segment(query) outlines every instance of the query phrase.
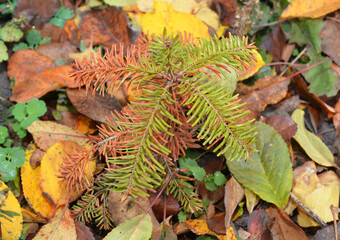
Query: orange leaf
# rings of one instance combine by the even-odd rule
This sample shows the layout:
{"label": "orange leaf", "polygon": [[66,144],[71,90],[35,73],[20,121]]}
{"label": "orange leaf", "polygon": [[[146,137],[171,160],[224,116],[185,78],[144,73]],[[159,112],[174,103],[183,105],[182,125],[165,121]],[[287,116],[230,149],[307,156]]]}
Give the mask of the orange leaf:
{"label": "orange leaf", "polygon": [[41,217],[48,218],[52,217],[53,211],[54,213],[54,208],[48,199],[44,197],[40,187],[40,179],[41,165],[34,168],[30,165],[30,159],[33,153],[37,146],[32,144],[27,148],[26,153],[26,162],[22,165],[21,170],[21,177],[24,195],[26,200],[36,213],[38,213]]}
{"label": "orange leaf", "polygon": [[52,239],[61,239],[76,240],[77,238],[74,220],[73,219],[71,215],[71,213],[69,209],[64,207],[60,207],[57,211],[55,215],[50,221],[50,222],[42,227],[38,233],[33,239],[37,240]]}
{"label": "orange leaf", "polygon": [[226,240],[226,235],[219,235],[214,232],[211,231],[208,227],[206,220],[202,219],[191,219],[184,222],[184,224],[193,232],[198,235],[202,235],[207,234],[215,236],[220,240]]}
{"label": "orange leaf", "polygon": [[78,144],[82,145],[88,142],[88,138],[84,135],[78,131],[64,125],[60,124],[50,121],[39,121],[39,120],[32,123],[27,129],[33,136],[35,142],[41,150],[47,151],[51,146],[60,141],[65,140],[71,140],[78,143]]}
{"label": "orange leaf", "polygon": [[[40,185],[42,189],[43,193],[51,202],[55,206],[59,206],[64,205],[73,201],[77,199],[82,193],[82,191],[73,191],[66,187],[66,182],[61,182],[62,179],[57,176],[61,176],[60,167],[64,163],[67,158],[67,153],[74,153],[77,148],[78,143],[71,141],[60,141],[55,144],[48,149],[43,158],[41,162],[41,172]],[[88,179],[90,179],[92,174],[95,170],[96,163],[94,159],[88,163],[85,172]]]}
{"label": "orange leaf", "polygon": [[293,0],[283,12],[280,18],[281,20],[285,20],[299,17],[300,18],[304,17],[305,18],[318,18],[335,11],[340,8],[340,1],[338,0]]}

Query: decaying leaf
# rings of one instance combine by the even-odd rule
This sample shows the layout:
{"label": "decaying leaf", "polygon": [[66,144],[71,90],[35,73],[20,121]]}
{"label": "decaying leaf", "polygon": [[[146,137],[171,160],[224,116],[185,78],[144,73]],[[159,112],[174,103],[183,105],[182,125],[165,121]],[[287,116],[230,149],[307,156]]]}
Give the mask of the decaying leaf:
{"label": "decaying leaf", "polygon": [[73,218],[72,218],[70,210],[66,207],[59,207],[52,219],[50,220],[48,224],[44,225],[39,231],[37,235],[33,238],[34,240],[63,239],[73,240],[77,240],[75,225]]}
{"label": "decaying leaf", "polygon": [[[71,189],[67,188],[66,182],[62,182],[58,176],[61,176],[60,168],[63,163],[64,165],[67,158],[67,154],[76,152],[78,143],[68,140],[70,141],[62,141],[58,142],[50,147],[46,152],[41,163],[41,172],[40,185],[42,189],[43,195],[47,197],[51,202],[55,206],[61,206],[71,202],[77,199],[82,193],[82,191],[78,191]],[[93,175],[91,174],[95,171],[96,161],[92,158],[87,165],[85,172],[87,177],[89,181]]]}
{"label": "decaying leaf", "polygon": [[242,187],[233,176],[227,183],[225,186],[225,191],[224,202],[226,211],[225,218],[225,229],[227,229],[230,223],[233,214],[236,208],[241,201],[244,197],[244,191]]}
{"label": "decaying leaf", "polygon": [[104,239],[105,240],[114,240],[118,239],[123,240],[149,240],[152,234],[152,228],[151,217],[147,214],[144,219],[142,219],[144,214],[143,214],[136,216],[127,220],[123,223],[119,225],[110,232]]}
{"label": "decaying leaf", "polygon": [[286,80],[282,77],[276,76],[267,76],[256,81],[254,85],[250,87],[242,83],[238,83],[238,85],[236,93],[240,94],[241,101],[247,103],[243,108],[252,112],[246,117],[245,117],[243,121],[249,120],[258,117],[263,110],[264,110],[267,105],[271,104],[275,104],[282,100],[286,96],[288,89],[288,87],[290,80]]}
{"label": "decaying leaf", "polygon": [[333,122],[336,129],[336,134],[338,135],[340,131],[340,99],[339,99],[336,104],[334,108],[335,108],[336,112],[336,113],[333,118]]}
{"label": "decaying leaf", "polygon": [[252,50],[253,53],[255,58],[256,58],[256,61],[253,65],[248,67],[248,69],[244,69],[243,71],[239,71],[237,79],[239,81],[246,79],[252,76],[259,71],[259,69],[265,65],[265,63],[263,60],[261,55],[256,50]]}
{"label": "decaying leaf", "polygon": [[45,218],[51,218],[54,211],[54,208],[50,202],[42,193],[40,185],[40,178],[41,166],[39,165],[33,168],[30,163],[30,159],[32,154],[37,147],[33,144],[27,148],[26,153],[26,161],[21,168],[21,177],[23,190],[25,198],[29,204],[34,210],[37,213],[41,216]]}
{"label": "decaying leaf", "polygon": [[322,39],[321,47],[323,52],[332,58],[333,61],[338,65],[340,65],[340,44],[338,40],[340,37],[340,23],[335,21],[327,20],[329,21],[325,21],[325,24],[321,31],[320,36]]}
{"label": "decaying leaf", "polygon": [[276,114],[266,119],[265,123],[266,122],[269,126],[270,124],[282,137],[284,141],[288,144],[290,143],[290,139],[295,135],[297,130],[297,126],[295,122],[289,116],[281,114]]}
{"label": "decaying leaf", "polygon": [[108,93],[103,96],[97,93],[94,96],[86,91],[85,89],[72,89],[67,89],[67,94],[72,103],[79,112],[92,119],[97,121],[104,122],[106,121],[106,117],[110,117],[112,112],[113,113],[116,111],[120,111],[122,107],[121,102],[127,104],[126,98],[127,98],[125,90],[121,89],[116,95],[115,93],[113,98]]}
{"label": "decaying leaf", "polygon": [[[302,202],[308,207],[325,222],[333,221],[332,213],[330,207],[332,205],[336,207],[340,206],[339,205],[340,187],[340,180],[337,176],[333,171],[328,171],[324,173],[317,175],[316,167],[313,161],[308,161],[304,165],[297,167],[294,171],[294,184],[292,189],[292,193]],[[318,224],[301,209],[299,207],[298,209],[299,214],[297,219],[298,223],[301,227],[305,227],[318,226]]]}
{"label": "decaying leaf", "polygon": [[77,238],[77,240],[95,240],[94,236],[91,230],[81,222],[79,221],[75,221],[75,226]]}
{"label": "decaying leaf", "polygon": [[305,128],[304,119],[304,111],[300,109],[296,109],[292,115],[292,119],[297,123],[298,129],[294,137],[293,137],[300,145],[311,159],[317,163],[324,166],[334,166],[334,156],[325,144],[315,135],[309,131]]}
{"label": "decaying leaf", "polygon": [[269,218],[273,218],[275,219],[273,223],[270,228],[270,230],[273,236],[273,239],[281,240],[290,239],[308,240],[309,239],[306,235],[304,231],[293,222],[282,209],[275,207],[271,207],[266,210],[267,214],[268,212]]}
{"label": "decaying leaf", "polygon": [[247,209],[250,214],[253,212],[254,208],[258,203],[260,199],[259,198],[256,194],[247,188],[244,189],[246,200],[246,205]]}
{"label": "decaying leaf", "polygon": [[216,237],[220,240],[226,240],[226,235],[221,235],[217,234],[209,229],[207,224],[206,220],[202,219],[190,219],[177,225],[174,230],[176,234],[178,234],[178,230],[182,228],[183,225],[190,229],[193,232],[198,235],[203,235],[207,234],[212,235]]}
{"label": "decaying leaf", "polygon": [[18,201],[13,194],[12,191],[9,190],[7,186],[4,182],[0,181],[0,192],[6,191],[7,194],[2,198],[1,205],[1,212],[0,216],[2,239],[15,240],[19,239],[19,236],[20,238],[23,227],[23,218],[20,206]]}
{"label": "decaying leaf", "polygon": [[70,128],[64,125],[60,124],[50,121],[34,121],[27,129],[33,136],[35,142],[40,149],[47,151],[51,146],[60,141],[65,140],[71,140],[81,145],[85,144],[89,139],[84,135],[78,131]]}
{"label": "decaying leaf", "polygon": [[337,0],[293,0],[287,8],[282,13],[280,18],[281,20],[285,20],[295,18],[319,18],[340,8],[340,2]]}
{"label": "decaying leaf", "polygon": [[255,239],[268,240],[272,239],[270,235],[271,235],[269,229],[274,219],[269,217],[268,213],[264,210],[262,209],[258,209],[260,210],[254,210],[250,215],[248,219],[248,231],[251,235],[250,239]]}
{"label": "decaying leaf", "polygon": [[247,160],[241,159],[238,161],[227,161],[227,164],[230,171],[239,183],[252,191],[265,201],[273,203],[282,209],[286,206],[293,181],[292,166],[287,146],[280,135],[276,132],[274,128],[266,124],[257,121],[256,125],[258,134],[255,141],[254,148],[258,150],[258,152],[253,152]]}
{"label": "decaying leaf", "polygon": [[110,7],[103,10],[94,10],[82,13],[81,16],[81,20],[79,24],[79,30],[83,40],[84,40],[86,46],[94,46],[102,44],[105,48],[111,49],[113,44],[119,43],[128,45],[130,42],[129,34],[130,31],[127,24],[128,21],[126,13],[117,8],[113,7]]}
{"label": "decaying leaf", "polygon": [[158,1],[154,1],[154,11],[149,13],[138,13],[136,16],[138,21],[141,26],[144,33],[154,34],[162,34],[165,26],[168,32],[172,32],[175,33],[179,32],[184,33],[184,32],[192,34],[194,38],[199,38],[204,37],[208,40],[210,36],[208,30],[208,26],[205,24],[198,18],[194,15],[189,13],[185,13],[177,12],[170,3]]}

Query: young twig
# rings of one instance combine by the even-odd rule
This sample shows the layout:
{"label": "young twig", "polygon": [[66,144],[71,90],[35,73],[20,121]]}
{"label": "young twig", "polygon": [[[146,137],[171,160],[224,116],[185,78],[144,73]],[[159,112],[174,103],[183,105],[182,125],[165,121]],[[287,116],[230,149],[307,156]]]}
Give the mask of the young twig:
{"label": "young twig", "polygon": [[311,217],[322,227],[326,227],[328,225],[317,215],[308,207],[303,203],[292,193],[290,193],[290,196],[302,209]]}

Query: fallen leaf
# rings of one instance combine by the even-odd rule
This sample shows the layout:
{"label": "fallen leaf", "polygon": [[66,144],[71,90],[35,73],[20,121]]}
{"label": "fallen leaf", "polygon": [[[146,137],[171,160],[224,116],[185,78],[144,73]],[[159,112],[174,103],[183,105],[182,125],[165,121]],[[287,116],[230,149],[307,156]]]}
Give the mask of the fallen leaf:
{"label": "fallen leaf", "polygon": [[220,234],[224,235],[226,232],[226,226],[229,226],[229,224],[226,224],[225,220],[226,218],[226,216],[224,212],[220,213],[215,214],[212,218],[207,219],[207,224],[209,229],[214,232],[218,234]]}
{"label": "fallen leaf", "polygon": [[79,46],[80,42],[81,42],[82,38],[81,34],[75,22],[74,17],[73,19],[67,20],[63,29],[62,35],[61,37],[66,39],[70,41],[73,45]]}
{"label": "fallen leaf", "polygon": [[77,238],[77,240],[95,240],[94,236],[91,230],[81,222],[79,221],[75,221],[75,227]]}
{"label": "fallen leaf", "polygon": [[340,2],[337,0],[293,0],[288,6],[282,13],[280,19],[281,20],[285,20],[295,18],[318,18],[328,14],[339,9],[340,7]]}
{"label": "fallen leaf", "polygon": [[257,210],[256,210],[251,213],[248,219],[248,231],[251,235],[250,239],[268,240],[272,240],[271,235],[269,229],[272,223],[273,219],[270,219],[268,214],[265,210],[261,209]]}
{"label": "fallen leaf", "polygon": [[51,40],[51,42],[60,42],[62,37],[63,30],[60,28],[52,24],[47,22],[47,24],[46,22],[40,30],[39,28],[39,31],[43,38],[50,38]]}
{"label": "fallen leaf", "polygon": [[306,83],[301,76],[296,76],[295,78],[294,76],[295,89],[299,95],[300,96],[305,99],[309,101],[312,105],[317,107],[321,109],[325,115],[329,118],[333,117],[335,113],[335,109],[327,104],[320,98],[314,94],[310,92],[308,88]]}
{"label": "fallen leaf", "polygon": [[[69,57],[69,54],[72,53],[76,54],[78,51],[76,46],[71,44],[69,41],[65,41],[60,43],[58,42],[53,42],[41,45],[36,49],[37,52],[52,59],[54,61],[61,59],[65,61],[68,64],[72,63],[73,59]],[[70,68],[69,71],[71,70]]]}
{"label": "fallen leaf", "polygon": [[34,211],[29,205],[25,206],[22,206],[21,211],[22,209],[23,221],[26,222],[31,222],[40,223],[44,223],[44,224],[48,222],[48,220],[44,218],[43,218],[36,213]]}
{"label": "fallen leaf", "polygon": [[130,33],[130,29],[128,27],[128,19],[126,13],[117,8],[113,7],[110,7],[103,10],[94,10],[85,12],[81,14],[81,20],[79,24],[79,30],[83,40],[86,46],[91,46],[102,45],[107,48],[111,50],[113,44],[121,43],[122,44],[127,45],[131,42],[129,37]]}
{"label": "fallen leaf", "polygon": [[[154,203],[152,207],[153,212],[156,217],[157,220],[161,222],[163,220],[164,216],[164,210],[166,214],[166,217],[177,215],[180,209],[180,205],[177,198],[176,198],[172,195],[167,195],[161,194],[159,198],[154,202],[155,199],[158,194],[158,192],[154,193],[150,192],[149,195],[149,202],[151,203],[155,202]],[[165,210],[163,209],[166,208]]]}
{"label": "fallen leaf", "polygon": [[118,100],[123,100],[126,102],[123,91],[121,91],[116,95],[112,98],[108,93],[103,96],[96,92],[94,96],[90,94],[84,89],[75,89],[67,88],[67,94],[74,107],[78,110],[77,111],[92,119],[96,121],[104,122],[106,121],[106,117],[110,117],[113,112],[121,110],[121,104]]}
{"label": "fallen leaf", "polygon": [[258,203],[260,199],[259,198],[256,194],[247,188],[244,189],[246,200],[246,205],[247,209],[250,214],[253,212],[254,208]]}
{"label": "fallen leaf", "polygon": [[204,234],[212,235],[216,237],[220,240],[226,240],[226,235],[221,235],[217,234],[209,229],[207,224],[206,220],[202,219],[192,219],[188,220],[185,221],[176,226],[174,230],[177,235],[178,233],[178,229],[180,229],[182,225],[184,225],[197,235],[206,235]]}
{"label": "fallen leaf", "polygon": [[238,74],[237,80],[240,81],[248,78],[252,76],[259,71],[259,69],[265,65],[265,63],[262,58],[262,57],[256,50],[252,50],[252,53],[256,59],[256,62],[251,65],[253,66],[248,66],[248,69],[244,69],[243,71],[239,71]]}
{"label": "fallen leaf", "polygon": [[44,1],[46,0],[37,0],[33,1],[29,0],[23,0],[19,1],[15,8],[13,17],[20,19],[20,17],[22,17],[26,19],[30,24],[30,26],[42,27],[42,25],[46,22],[56,13],[60,6],[60,1],[56,0]]}
{"label": "fallen leaf", "polygon": [[340,50],[340,45],[339,41],[337,41],[340,37],[340,23],[335,21],[328,20],[323,22],[325,22],[325,24],[321,31],[320,36],[322,39],[321,47],[323,52],[332,58],[333,61],[338,65],[340,65],[340,55],[339,48]]}
{"label": "fallen leaf", "polygon": [[170,223],[171,216],[164,220],[159,226],[155,227],[154,227],[152,235],[151,240],[176,240],[178,239],[176,234],[174,233],[172,225]]}
{"label": "fallen leaf", "polygon": [[40,179],[41,167],[40,165],[32,168],[30,164],[30,159],[32,154],[37,147],[33,144],[27,148],[26,153],[26,162],[22,165],[21,170],[21,177],[23,192],[26,200],[36,213],[38,213],[40,216],[48,219],[52,217],[55,209],[47,198],[43,194],[40,187]]}
{"label": "fallen leaf", "polygon": [[219,12],[219,17],[222,25],[227,26],[232,26],[234,25],[236,12],[238,5],[236,0],[218,0],[219,4],[220,4],[221,8]]}
{"label": "fallen leaf", "polygon": [[[140,199],[138,203],[133,199],[129,196],[123,201],[121,201],[124,195],[123,193],[115,192],[110,192],[109,196],[108,197],[108,205],[109,211],[113,220],[115,224],[119,225],[132,218],[137,216],[138,214],[146,212],[150,206],[149,200],[147,199]],[[150,211],[148,215],[151,217],[151,220],[154,226],[154,227],[159,226],[159,224],[152,211]]]}
{"label": "fallen leaf", "polygon": [[165,26],[168,32],[178,33],[178,32],[182,33],[186,32],[192,34],[194,38],[199,38],[203,37],[209,40],[210,36],[208,30],[208,26],[205,24],[198,18],[195,15],[188,13],[177,12],[169,2],[154,1],[154,11],[149,13],[139,13],[135,15],[142,28],[142,32],[146,33],[160,35],[162,35]]}
{"label": "fallen leaf", "polygon": [[[78,191],[70,189],[66,186],[66,182],[62,182],[58,176],[61,176],[60,168],[67,158],[67,153],[74,153],[77,149],[77,143],[72,141],[60,141],[50,147],[46,152],[41,163],[41,170],[40,185],[44,196],[48,198],[51,202],[53,206],[61,206],[72,202],[77,199],[81,195],[83,191]],[[92,174],[95,170],[96,163],[95,159],[91,159],[87,165],[85,172],[88,179],[92,178]]]}
{"label": "fallen leaf", "polygon": [[296,239],[303,240],[307,240],[309,239],[303,230],[295,224],[283,210],[279,208],[275,207],[271,207],[266,210],[267,214],[268,212],[269,218],[275,218],[274,222],[270,228],[271,234],[272,232],[273,239],[277,240]]}
{"label": "fallen leaf", "polygon": [[9,190],[7,186],[4,182],[0,181],[0,193],[2,194],[1,207],[1,213],[0,217],[1,227],[1,239],[16,240],[20,238],[23,227],[23,219],[21,209],[18,201],[13,194],[11,190]]}
{"label": "fallen leaf", "polygon": [[70,210],[66,207],[60,207],[56,212],[55,214],[48,224],[44,225],[33,239],[36,240],[61,239],[76,240],[77,238],[74,220],[73,219]]}
{"label": "fallen leaf", "polygon": [[[329,225],[321,229],[317,230],[316,234],[313,236],[313,240],[319,240],[332,239],[336,239],[334,225],[332,224],[333,225]],[[338,239],[340,238],[340,223],[337,223],[337,227]]]}
{"label": "fallen leaf", "polygon": [[152,228],[151,217],[147,214],[144,219],[142,219],[144,214],[142,214],[135,217],[131,218],[127,220],[123,223],[114,228],[111,232],[107,234],[104,240],[118,240],[116,239],[125,240],[149,240],[152,234]]}
{"label": "fallen leaf", "polygon": [[[303,165],[298,167],[294,170],[294,185],[292,189],[292,193],[302,202],[325,222],[333,221],[333,216],[330,207],[332,205],[336,207],[340,206],[339,205],[340,187],[340,180],[337,176],[333,171],[328,171],[324,173],[317,175],[316,168],[314,162],[310,161]],[[318,224],[311,218],[303,210],[298,207],[298,213],[297,222],[301,227],[305,227],[318,226]]]}
{"label": "fallen leaf", "polygon": [[264,110],[267,105],[271,104],[275,104],[281,101],[286,95],[288,90],[288,86],[290,82],[290,79],[284,80],[284,77],[274,76],[267,76],[256,81],[254,85],[250,87],[245,85],[244,83],[238,83],[237,89],[235,93],[240,93],[241,102],[245,102],[247,103],[243,108],[246,110],[250,110],[250,114],[245,117],[242,121],[246,121],[255,118],[259,117],[260,113]]}
{"label": "fallen leaf", "polygon": [[238,161],[229,161],[227,158],[227,163],[229,170],[238,182],[252,191],[265,201],[273,203],[279,207],[284,208],[288,201],[289,195],[293,182],[292,166],[287,146],[281,137],[275,130],[274,128],[261,122],[257,122],[256,127],[258,133],[255,140],[254,147],[259,152],[253,152],[247,160],[241,159]]}
{"label": "fallen leaf", "polygon": [[292,119],[292,118],[286,115],[280,114],[276,114],[270,117],[265,120],[265,123],[272,126],[281,136],[288,146],[289,142],[290,144],[290,139],[295,135],[297,130],[297,126],[295,122]]}
{"label": "fallen leaf", "polygon": [[234,212],[238,205],[244,197],[244,190],[243,188],[237,181],[234,177],[231,177],[225,186],[225,194],[224,199],[225,209],[225,230],[230,224],[230,222]]}
{"label": "fallen leaf", "polygon": [[300,109],[296,109],[292,114],[292,118],[297,125],[298,129],[296,133],[293,137],[299,144],[310,158],[317,163],[324,166],[334,166],[334,156],[325,144],[315,135],[309,131],[305,128],[304,119],[304,111]]}
{"label": "fallen leaf", "polygon": [[77,53],[71,52],[68,54],[69,58],[74,59],[72,60],[82,61],[85,56],[87,59],[91,59],[92,54],[96,54],[96,53],[92,47],[90,47],[86,48],[83,52]]}
{"label": "fallen leaf", "polygon": [[35,142],[41,150],[47,151],[51,146],[60,141],[65,140],[71,140],[81,145],[85,144],[89,139],[78,131],[70,128],[64,125],[60,124],[50,121],[40,121],[40,120],[32,123],[27,129],[33,136]]}
{"label": "fallen leaf", "polygon": [[[286,37],[280,25],[277,25],[270,33],[268,37],[269,38],[267,38],[261,42],[260,49],[266,49],[269,54],[273,57],[273,61],[276,62],[280,62],[281,60],[281,55],[285,46],[286,46]],[[279,66],[277,66],[276,69],[279,70]]]}
{"label": "fallen leaf", "polygon": [[335,108],[336,112],[336,113],[333,118],[333,122],[336,129],[336,135],[338,135],[340,131],[340,99],[339,99],[336,104],[334,108]]}
{"label": "fallen leaf", "polygon": [[35,148],[30,158],[29,157],[29,162],[30,166],[34,169],[38,166],[40,166],[41,161],[45,152],[38,148]]}

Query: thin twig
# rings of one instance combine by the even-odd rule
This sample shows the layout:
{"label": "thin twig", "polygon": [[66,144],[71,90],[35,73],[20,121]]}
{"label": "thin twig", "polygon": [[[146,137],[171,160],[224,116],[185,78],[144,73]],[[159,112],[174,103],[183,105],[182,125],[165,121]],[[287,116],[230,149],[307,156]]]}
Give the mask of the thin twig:
{"label": "thin twig", "polygon": [[290,196],[304,211],[311,217],[322,227],[326,227],[328,225],[317,215],[308,207],[303,203],[302,203],[291,191]]}
{"label": "thin twig", "polygon": [[4,102],[8,103],[12,105],[14,105],[12,102],[7,99],[6,99],[1,96],[0,95],[0,100]]}
{"label": "thin twig", "polygon": [[272,62],[274,63],[269,63],[264,66],[271,66],[282,65],[286,65],[296,67],[303,67],[307,65],[305,64],[297,64],[286,62]]}
{"label": "thin twig", "polygon": [[280,23],[284,20],[279,20],[277,21],[276,21],[264,24],[256,25],[252,27],[254,28],[263,28],[269,26],[275,25]]}
{"label": "thin twig", "polygon": [[335,240],[338,240],[337,224],[337,220],[336,220],[337,218],[336,211],[338,215],[339,212],[340,214],[340,209],[338,208],[333,206],[333,205],[332,203],[330,207],[333,217],[334,224]]}
{"label": "thin twig", "polygon": [[[299,59],[300,59],[303,54],[305,54],[305,53],[307,50],[306,46],[298,55],[291,63],[293,64]],[[288,67],[287,67],[281,72],[280,76],[283,76],[284,74],[288,69]]]}

